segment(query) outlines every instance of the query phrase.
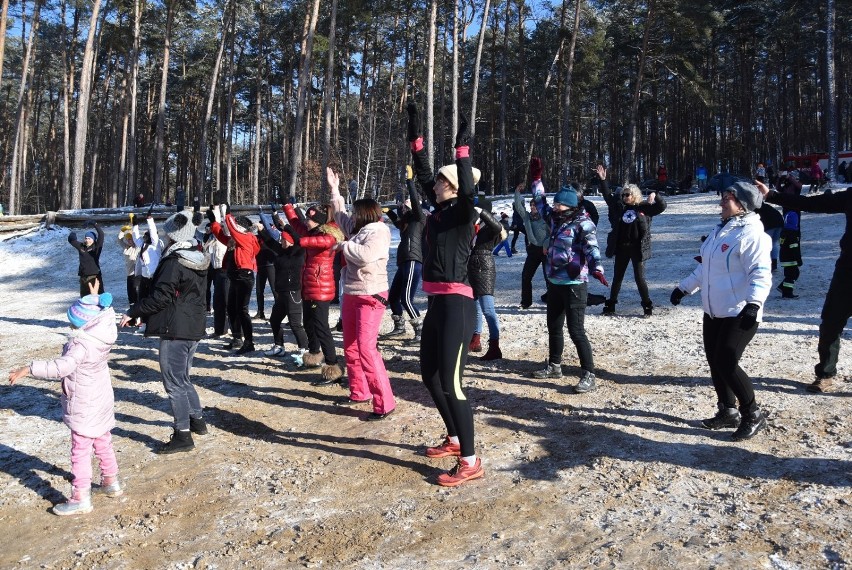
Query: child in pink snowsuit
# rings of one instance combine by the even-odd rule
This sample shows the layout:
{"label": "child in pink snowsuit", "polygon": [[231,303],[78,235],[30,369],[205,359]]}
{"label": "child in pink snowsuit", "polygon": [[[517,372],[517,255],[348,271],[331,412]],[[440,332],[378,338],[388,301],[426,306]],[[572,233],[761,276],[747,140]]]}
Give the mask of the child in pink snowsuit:
{"label": "child in pink snowsuit", "polygon": [[51,361],[35,361],[8,374],[10,384],[27,375],[43,379],[62,379],[62,393],[63,421],[71,430],[71,457],[73,484],[71,496],[66,502],[53,506],[53,512],[58,515],[84,514],[92,511],[91,492],[92,470],[91,455],[93,449],[100,462],[101,478],[101,491],[109,497],[118,497],[123,491],[118,476],[118,466],[109,431],[115,426],[113,390],[108,365],[108,355],[117,338],[116,318],[110,293],[85,295],[69,308],[67,315],[73,329],[60,357]]}

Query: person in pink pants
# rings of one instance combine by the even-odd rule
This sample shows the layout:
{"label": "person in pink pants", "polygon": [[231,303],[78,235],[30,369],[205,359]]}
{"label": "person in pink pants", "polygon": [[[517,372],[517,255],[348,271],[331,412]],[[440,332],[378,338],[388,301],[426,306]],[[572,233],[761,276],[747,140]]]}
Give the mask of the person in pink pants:
{"label": "person in pink pants", "polygon": [[373,199],[356,200],[349,215],[345,210],[345,203],[339,192],[339,178],[329,167],[327,177],[331,192],[335,220],[349,239],[338,245],[344,257],[342,314],[344,351],[350,388],[350,397],[339,401],[338,405],[355,405],[372,401],[373,411],[363,419],[370,421],[382,420],[393,412],[396,405],[385,366],[376,344],[380,325],[387,304],[388,288],[387,266],[391,239],[390,230],[382,220],[381,206]]}
{"label": "person in pink pants", "polygon": [[71,430],[72,493],[66,502],[53,506],[53,512],[58,515],[86,514],[93,510],[91,498],[92,468],[91,456],[93,450],[100,462],[101,478],[100,490],[108,497],[117,497],[124,492],[118,478],[118,467],[110,432],[115,425],[114,398],[108,366],[108,355],[117,338],[116,314],[112,308],[112,297],[110,293],[96,294],[99,285],[96,279],[89,287],[93,293],[78,300],[69,308],[67,315],[73,329],[60,357],[50,361],[36,361],[12,371],[9,375],[10,385],[28,375],[43,379],[62,379],[62,391],[63,421]]}

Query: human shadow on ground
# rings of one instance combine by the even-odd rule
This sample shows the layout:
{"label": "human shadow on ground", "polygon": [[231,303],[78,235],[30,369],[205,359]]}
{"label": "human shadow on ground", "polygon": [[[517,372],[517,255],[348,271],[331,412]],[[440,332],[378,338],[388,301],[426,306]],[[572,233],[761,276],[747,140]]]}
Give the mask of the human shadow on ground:
{"label": "human shadow on ground", "polygon": [[64,497],[63,493],[54,487],[52,483],[44,478],[39,472],[60,476],[69,482],[74,478],[69,471],[52,464],[46,462],[41,459],[0,443],[0,470],[19,481],[23,485],[44,499],[54,504],[59,503]]}
{"label": "human shadow on ground", "polygon": [[[397,450],[401,448],[410,450],[413,454],[419,452],[421,448],[396,442],[364,437],[352,437],[291,431],[283,432],[275,430],[262,422],[250,419],[239,413],[214,407],[208,409],[206,416],[209,422],[221,430],[237,436],[260,440],[292,447],[315,450],[339,456],[366,459],[405,468],[418,472],[425,478],[434,474],[434,467],[423,462],[409,461],[375,451],[375,447],[379,446]],[[351,445],[357,448],[345,447]]]}
{"label": "human shadow on ground", "polygon": [[69,321],[55,320],[57,319],[32,318],[28,319],[11,317],[3,316],[5,317],[0,317],[0,321],[3,321],[19,325],[27,325],[43,327],[50,329],[50,331],[60,335],[71,331]]}

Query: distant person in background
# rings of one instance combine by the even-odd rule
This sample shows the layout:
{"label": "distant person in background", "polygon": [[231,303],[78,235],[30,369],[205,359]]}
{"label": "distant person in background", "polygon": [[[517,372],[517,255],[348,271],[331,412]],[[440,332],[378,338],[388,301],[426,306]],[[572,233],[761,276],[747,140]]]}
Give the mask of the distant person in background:
{"label": "distant person in background", "polygon": [[822,169],[819,164],[819,162],[815,160],[812,165],[810,170],[811,184],[811,192],[818,191],[825,182],[824,177],[824,173]]}
{"label": "distant person in background", "polygon": [[699,189],[702,192],[706,191],[707,187],[708,173],[706,168],[703,164],[699,164],[696,170],[696,178]]}
{"label": "distant person in background", "polygon": [[756,167],[755,174],[756,180],[763,182],[766,182],[766,168],[762,162],[759,162]]}
{"label": "distant person in background", "polygon": [[[503,230],[501,237],[495,247],[492,248],[492,254],[495,256],[499,256],[500,250],[505,249],[507,256],[512,258],[512,253],[508,239],[508,233],[510,229],[509,219],[507,214],[503,212],[497,221],[501,226]],[[490,210],[487,214],[491,214]]]}
{"label": "distant person in background", "polygon": [[275,255],[265,243],[262,239],[259,238],[259,248],[256,258],[257,267],[256,288],[256,296],[257,312],[254,318],[261,321],[266,321],[267,317],[265,314],[265,295],[267,281],[273,294],[273,303],[277,300],[276,277],[276,272],[274,266]]}
{"label": "distant person in background", "polygon": [[657,172],[657,181],[661,187],[665,187],[667,183],[668,177],[667,170],[664,164],[661,163],[658,167]]}
{"label": "distant person in background", "polygon": [[73,231],[68,235],[68,243],[77,250],[79,258],[78,274],[79,278],[79,289],[81,298],[89,293],[91,284],[97,281],[98,285],[98,293],[104,293],[104,288],[99,261],[104,242],[104,232],[96,222],[89,222],[86,226],[94,228],[85,232],[82,242],[78,241],[77,233]]}
{"label": "distant person in background", "polygon": [[[491,213],[492,203],[487,199],[480,196],[475,204],[479,217],[476,223],[477,233],[468,261],[468,275],[476,305],[476,313],[474,329],[468,349],[468,353],[481,351],[482,318],[487,322],[489,333],[488,350],[481,360],[488,361],[502,358],[502,353],[499,345],[500,329],[498,316],[495,308],[494,297],[497,270],[493,252],[497,242],[501,242],[508,247],[507,240],[506,226],[501,224]],[[508,216],[504,219],[508,222]]]}
{"label": "distant person in background", "polygon": [[814,370],[817,379],[807,388],[813,392],[827,392],[832,390],[836,373],[842,334],[852,313],[852,296],[849,292],[852,288],[852,235],[849,231],[849,223],[852,218],[852,189],[813,196],[802,196],[791,193],[783,193],[772,191],[765,185],[758,183],[758,187],[767,201],[780,205],[785,208],[799,211],[819,213],[838,213],[846,215],[846,227],[840,242],[840,255],[837,261],[821,313],[821,323],[819,329],[818,351],[819,361]]}
{"label": "distant person in background", "polygon": [[140,192],[134,199],[133,203],[134,207],[140,208],[144,206],[145,204],[145,199],[144,194]]}
{"label": "distant person in background", "polygon": [[511,243],[511,250],[512,254],[518,253],[516,247],[519,235],[524,234],[526,238],[526,231],[524,225],[523,220],[516,210],[511,217],[510,229],[514,234]]}
{"label": "distant person in background", "polygon": [[850,178],[848,172],[848,167],[846,161],[842,161],[838,167],[837,173],[838,175],[838,182],[844,183],[846,182],[850,182]]}
{"label": "distant person in background", "polygon": [[772,283],[770,262],[771,242],[754,211],[764,202],[756,185],[745,182],[737,182],[723,191],[720,203],[722,221],[702,243],[698,266],[672,291],[670,302],[677,306],[685,296],[700,290],[704,313],[702,330],[704,348],[717,398],[717,414],[701,422],[706,429],[736,428],[732,436],[735,441],[751,438],[766,426],[766,418],[758,406],[751,379],[739,366],[740,357],[756,333]]}
{"label": "distant person in background", "polygon": [[135,270],[136,260],[140,249],[135,245],[132,234],[132,230],[133,214],[130,214],[131,225],[126,225],[122,227],[118,235],[118,242],[122,249],[122,256],[125,262],[126,288],[129,306],[135,303],[138,298],[135,283]]}
{"label": "distant person in background", "polygon": [[520,309],[528,309],[532,304],[532,280],[540,265],[544,276],[543,262],[545,257],[544,244],[548,237],[549,227],[539,214],[534,199],[530,199],[530,213],[526,210],[521,192],[524,188],[524,184],[519,184],[515,191],[514,200],[514,212],[521,217],[526,231],[527,245],[526,252],[527,256],[522,270],[521,293]]}
{"label": "distant person in background", "polygon": [[146,220],[147,228],[143,234],[138,225],[134,226],[132,232],[134,243],[139,250],[136,261],[134,283],[137,299],[142,299],[150,293],[153,276],[159,264],[164,246],[163,242],[159,237],[158,231],[152,215],[149,214]]}

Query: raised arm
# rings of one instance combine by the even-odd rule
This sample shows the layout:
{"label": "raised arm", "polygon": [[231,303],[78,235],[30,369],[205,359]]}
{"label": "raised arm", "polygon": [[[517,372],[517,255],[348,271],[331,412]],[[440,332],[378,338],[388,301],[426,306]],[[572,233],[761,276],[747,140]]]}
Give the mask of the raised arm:
{"label": "raised arm", "polygon": [[408,117],[408,138],[412,154],[414,172],[427,197],[433,205],[437,205],[434,189],[435,182],[433,173],[423,141],[417,106],[413,103],[409,103],[407,107]]}

